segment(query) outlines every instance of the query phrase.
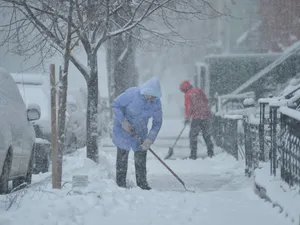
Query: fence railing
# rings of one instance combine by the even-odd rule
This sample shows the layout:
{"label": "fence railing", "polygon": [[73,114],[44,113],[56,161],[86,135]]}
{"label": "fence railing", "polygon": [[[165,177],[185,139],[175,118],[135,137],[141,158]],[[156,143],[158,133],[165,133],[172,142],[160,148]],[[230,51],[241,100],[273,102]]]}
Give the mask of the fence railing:
{"label": "fence railing", "polygon": [[260,133],[259,124],[250,123],[249,121],[244,120],[244,136],[245,142],[244,140],[245,148],[245,174],[249,176],[252,174],[253,170],[257,168],[258,166],[259,161],[261,153],[260,137]]}
{"label": "fence railing", "polygon": [[248,114],[238,115],[215,116],[214,123],[215,130],[214,135],[216,142],[215,143],[237,159],[245,159],[245,174],[250,177],[254,170],[259,166],[259,162],[264,162],[271,160],[272,174],[276,175],[277,161],[277,141],[278,125],[278,108],[270,108],[267,103],[262,102],[260,105],[260,112],[258,118],[250,118]]}
{"label": "fence railing", "polygon": [[280,144],[279,149],[281,150],[281,154],[280,163],[281,177],[284,181],[290,185],[300,185],[300,126],[300,112],[296,111],[292,109],[285,108],[281,108],[280,126],[281,126]]}
{"label": "fence railing", "polygon": [[253,171],[259,166],[260,162],[270,162],[270,175],[277,176],[278,169],[280,169],[281,178],[290,185],[300,185],[300,112],[286,107],[270,106],[266,103],[260,103],[260,114],[259,118],[249,120],[249,116],[225,115],[214,116],[214,130],[213,135],[217,145],[224,149],[225,151],[234,156],[237,160],[241,159],[245,159],[245,174],[250,177]]}
{"label": "fence railing", "polygon": [[233,156],[238,160],[240,154],[242,158],[244,154],[240,151],[239,139],[240,135],[238,133],[238,128],[239,122],[242,122],[242,116],[237,117],[231,116],[228,115],[227,117],[219,116],[214,116],[213,133],[214,138],[217,146],[218,146],[224,149],[225,151]]}

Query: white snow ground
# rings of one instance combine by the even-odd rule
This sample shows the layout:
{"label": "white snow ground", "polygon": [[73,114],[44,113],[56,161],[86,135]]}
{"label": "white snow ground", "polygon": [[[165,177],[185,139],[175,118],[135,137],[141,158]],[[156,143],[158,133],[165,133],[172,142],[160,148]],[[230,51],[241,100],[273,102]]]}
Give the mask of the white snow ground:
{"label": "white snow ground", "polygon": [[[183,179],[189,189],[195,190],[196,193],[186,192],[177,181],[152,155],[148,154],[148,180],[154,190],[148,191],[141,190],[135,186],[133,159],[133,154],[130,154],[128,177],[128,184],[133,188],[129,189],[118,188],[115,184],[115,148],[111,147],[100,148],[100,165],[96,165],[91,161],[85,158],[85,149],[80,150],[72,155],[65,157],[63,165],[63,177],[64,185],[62,190],[51,190],[50,173],[33,177],[33,183],[30,188],[0,197],[0,225],[97,225],[101,224],[106,225],[151,225],[188,225],[222,225],[226,224],[235,225],[264,225],[268,224],[277,225],[289,224],[282,214],[278,214],[269,203],[262,201],[253,191],[253,180],[244,177],[244,165],[218,149],[218,153],[213,159],[183,160],[179,159],[166,161],[171,168]],[[89,175],[89,182],[88,187],[81,190],[83,194],[77,194],[72,191],[71,179],[73,175],[83,175]],[[165,137],[159,139],[153,148],[161,157],[166,154],[167,148],[161,146],[173,143]],[[175,148],[176,154],[188,156],[187,131],[180,142],[183,148]],[[205,148],[202,144],[199,148],[201,155],[205,155]]]}

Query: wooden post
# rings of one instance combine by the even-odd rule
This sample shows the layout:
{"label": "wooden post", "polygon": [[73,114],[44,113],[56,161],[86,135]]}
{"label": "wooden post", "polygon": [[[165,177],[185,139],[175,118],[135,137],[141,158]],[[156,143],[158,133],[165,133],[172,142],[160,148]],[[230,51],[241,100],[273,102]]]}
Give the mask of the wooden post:
{"label": "wooden post", "polygon": [[59,189],[61,189],[62,177],[62,169],[63,153],[63,149],[61,146],[65,143],[61,143],[61,137],[58,136],[61,135],[59,131],[60,127],[59,123],[63,123],[66,121],[61,118],[62,117],[59,113],[63,103],[63,97],[64,93],[63,92],[63,88],[67,88],[63,86],[63,71],[61,65],[59,68],[59,85],[58,104],[58,108],[57,113],[58,111],[57,119],[58,125],[56,134],[58,146],[57,144],[57,180]]}
{"label": "wooden post", "polygon": [[57,138],[57,120],[56,94],[56,88],[55,69],[55,65],[51,63],[50,68],[50,76],[51,96],[51,136],[52,156],[52,188],[55,189],[60,189],[61,187],[61,181],[59,180],[58,167],[58,148],[57,143],[58,145]]}

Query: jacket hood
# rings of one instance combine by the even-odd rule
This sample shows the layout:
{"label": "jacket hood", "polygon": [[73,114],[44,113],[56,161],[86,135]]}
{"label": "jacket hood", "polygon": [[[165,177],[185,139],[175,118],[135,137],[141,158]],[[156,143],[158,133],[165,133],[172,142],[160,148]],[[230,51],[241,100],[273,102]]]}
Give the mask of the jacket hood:
{"label": "jacket hood", "polygon": [[183,81],[180,86],[180,90],[184,92],[185,92],[192,88],[192,86],[190,82],[188,81]]}
{"label": "jacket hood", "polygon": [[150,95],[159,98],[161,98],[162,95],[161,90],[160,84],[159,80],[155,77],[152,78],[144,83],[144,84],[140,86],[140,93],[143,95]]}

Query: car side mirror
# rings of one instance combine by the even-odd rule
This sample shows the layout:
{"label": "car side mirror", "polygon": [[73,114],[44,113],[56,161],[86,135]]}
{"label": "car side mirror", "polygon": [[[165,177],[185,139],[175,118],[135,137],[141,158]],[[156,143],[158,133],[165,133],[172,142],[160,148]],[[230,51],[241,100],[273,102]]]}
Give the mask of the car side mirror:
{"label": "car side mirror", "polygon": [[27,108],[27,117],[28,121],[34,121],[40,119],[41,114],[41,110],[39,105],[35,104],[30,104]]}

